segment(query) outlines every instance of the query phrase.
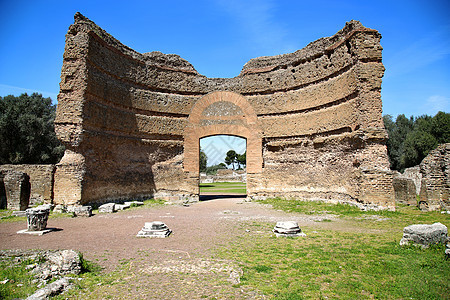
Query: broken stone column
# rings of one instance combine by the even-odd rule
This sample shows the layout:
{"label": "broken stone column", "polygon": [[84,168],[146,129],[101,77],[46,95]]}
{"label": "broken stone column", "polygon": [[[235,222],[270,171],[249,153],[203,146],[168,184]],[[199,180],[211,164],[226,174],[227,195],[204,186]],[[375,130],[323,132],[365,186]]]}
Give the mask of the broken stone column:
{"label": "broken stone column", "polygon": [[170,235],[172,231],[169,229],[165,223],[159,221],[156,221],[152,222],[146,222],[143,228],[138,232],[137,237],[147,237],[164,238]]}
{"label": "broken stone column", "polygon": [[28,231],[42,231],[46,229],[50,210],[42,208],[43,209],[35,208],[31,208],[26,210],[27,221]]}
{"label": "broken stone column", "polygon": [[273,231],[277,237],[284,236],[306,236],[306,234],[302,232],[298,225],[298,223],[294,221],[285,221],[283,222],[277,222],[276,226],[274,227]]}

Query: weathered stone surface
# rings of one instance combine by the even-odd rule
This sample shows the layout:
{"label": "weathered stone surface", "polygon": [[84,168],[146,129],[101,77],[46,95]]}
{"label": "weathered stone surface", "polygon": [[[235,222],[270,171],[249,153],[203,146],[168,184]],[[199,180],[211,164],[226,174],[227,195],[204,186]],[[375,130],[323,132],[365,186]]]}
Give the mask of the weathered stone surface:
{"label": "weathered stone surface", "polygon": [[136,236],[139,237],[162,238],[165,238],[169,236],[172,232],[167,226],[167,225],[162,222],[158,221],[153,221],[155,222],[146,222],[144,226],[138,233]]}
{"label": "weathered stone surface", "polygon": [[439,145],[436,149],[430,152],[427,157],[424,158],[420,165],[420,171],[422,175],[422,181],[421,186],[419,207],[424,210],[450,210],[450,202],[449,198],[450,190],[450,143]]}
{"label": "weathered stone surface", "polygon": [[14,170],[4,170],[0,172],[2,173],[4,188],[5,188],[6,206],[7,209],[18,210],[24,210],[28,208],[30,199],[30,178],[26,173]]}
{"label": "weathered stone surface", "polygon": [[418,164],[417,166],[409,168],[407,168],[403,171],[402,176],[403,177],[413,180],[414,184],[416,188],[416,194],[419,195],[420,193],[421,185],[422,175],[420,171],[420,167]]}
{"label": "weathered stone surface", "polygon": [[26,217],[26,211],[13,211],[12,215],[18,217]]}
{"label": "weathered stone surface", "polygon": [[63,213],[67,212],[67,208],[63,205],[61,204],[59,204],[55,206],[53,210],[53,212],[58,213]]}
{"label": "weathered stone surface", "polygon": [[77,206],[73,207],[73,212],[75,216],[80,217],[91,217],[92,215],[92,206]]}
{"label": "weathered stone surface", "polygon": [[400,242],[400,245],[405,245],[411,243],[425,247],[428,247],[429,245],[441,243],[444,244],[447,242],[447,237],[448,231],[446,226],[440,223],[435,223],[431,225],[425,224],[410,225],[404,228],[403,232],[403,236]]}
{"label": "weathered stone surface", "polygon": [[129,208],[132,206],[129,204],[116,204],[115,207],[116,210],[124,210]]}
{"label": "weathered stone surface", "polygon": [[395,198],[396,202],[409,205],[417,205],[416,188],[415,184],[413,180],[402,176],[400,173],[394,175],[393,181],[393,185],[395,193]]}
{"label": "weathered stone surface", "polygon": [[[15,171],[24,173],[29,176],[30,190],[30,198],[29,205],[32,206],[39,203],[52,203],[53,185],[54,179],[55,165],[33,165],[29,164],[13,165],[5,164],[7,165],[0,165],[0,172],[6,172]],[[0,186],[1,189],[1,183]]]}
{"label": "weathered stone surface", "polygon": [[71,285],[69,279],[69,278],[64,277],[53,282],[38,290],[34,293],[25,299],[28,300],[40,300],[49,299],[49,298],[60,294],[67,290],[70,286]]}
{"label": "weathered stone surface", "polygon": [[19,263],[23,261],[29,261],[32,263],[26,267],[29,271],[36,279],[42,283],[46,283],[49,279],[57,279],[63,276],[73,274],[79,274],[82,268],[80,255],[76,252],[72,250],[0,250],[0,260],[4,261],[8,261],[11,263]]}
{"label": "weathered stone surface", "polygon": [[55,172],[55,204],[76,204],[118,202],[129,199],[160,198],[176,202],[197,201],[199,192],[199,138],[221,134],[240,136],[247,140],[247,190],[249,199],[269,197],[297,197],[330,201],[345,201],[365,206],[394,209],[395,205],[392,181],[385,143],[387,138],[383,123],[380,89],[384,69],[381,59],[380,34],[375,30],[363,27],[359,21],[348,22],[344,28],[331,37],[322,38],[293,53],[252,59],[243,68],[239,76],[232,78],[208,78],[198,73],[191,64],[176,55],[168,55],[157,52],[141,54],[125,46],[91,21],[78,13],[67,34],[55,127],[55,131],[67,150]]}
{"label": "weathered stone surface", "polygon": [[273,231],[277,237],[284,236],[306,236],[306,234],[302,232],[298,225],[298,223],[294,221],[280,221],[282,222],[277,222],[276,226],[274,227]]}
{"label": "weathered stone surface", "polygon": [[46,229],[49,215],[50,209],[46,208],[30,208],[26,210],[27,222],[27,230],[30,231],[42,231]]}
{"label": "weathered stone surface", "polygon": [[98,209],[99,213],[112,213],[116,211],[115,206],[117,205],[114,203],[108,203],[101,205]]}

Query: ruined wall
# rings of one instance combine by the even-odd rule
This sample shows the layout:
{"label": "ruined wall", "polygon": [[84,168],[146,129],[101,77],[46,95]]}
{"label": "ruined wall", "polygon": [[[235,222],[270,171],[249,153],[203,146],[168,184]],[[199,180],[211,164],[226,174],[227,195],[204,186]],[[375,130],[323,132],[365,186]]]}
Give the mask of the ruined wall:
{"label": "ruined wall", "polygon": [[420,165],[420,171],[422,175],[422,180],[420,194],[420,206],[422,209],[433,210],[450,210],[449,191],[450,193],[450,143],[439,145],[436,149],[430,152],[427,157],[424,158]]}
{"label": "ruined wall", "polygon": [[6,174],[9,172],[19,172],[27,174],[29,177],[29,182],[31,187],[30,194],[30,201],[29,206],[33,205],[37,203],[52,203],[53,197],[53,180],[55,169],[55,165],[33,165],[27,164],[25,165],[0,165],[0,172]]}
{"label": "ruined wall", "polygon": [[0,173],[0,184],[2,185],[0,188],[2,200],[2,208],[14,210],[24,210],[29,207],[30,195],[30,180],[29,176],[25,173],[19,171],[13,170],[2,170]]}
{"label": "ruined wall", "polygon": [[412,179],[400,176],[394,176],[393,181],[393,185],[395,193],[395,198],[396,202],[408,205],[417,205],[416,190],[416,186],[413,180]]}
{"label": "ruined wall", "polygon": [[70,204],[152,196],[182,200],[198,198],[198,151],[200,138],[217,134],[229,134],[247,138],[247,189],[249,198],[277,196],[340,200],[393,208],[392,176],[390,172],[385,143],[387,137],[383,126],[380,92],[384,68],[381,62],[380,34],[375,30],[366,28],[356,21],[348,22],[345,27],[334,36],[320,39],[293,53],[270,57],[262,57],[250,60],[236,78],[208,78],[197,73],[191,64],[176,55],[167,55],[157,52],[141,54],[123,45],[82,15],[76,14],[75,23],[71,25],[67,34],[55,125],[57,134],[66,146],[66,154],[57,166],[55,177],[55,202]]}

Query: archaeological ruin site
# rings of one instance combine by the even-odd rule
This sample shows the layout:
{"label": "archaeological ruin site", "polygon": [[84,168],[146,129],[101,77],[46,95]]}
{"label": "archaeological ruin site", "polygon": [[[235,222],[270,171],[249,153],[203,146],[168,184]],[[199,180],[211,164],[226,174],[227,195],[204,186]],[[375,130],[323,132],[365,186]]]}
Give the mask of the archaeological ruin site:
{"label": "archaeological ruin site", "polygon": [[54,204],[78,205],[148,197],[167,199],[175,202],[199,200],[199,138],[220,134],[244,137],[247,143],[247,195],[249,199],[276,197],[340,201],[391,209],[395,207],[393,185],[385,143],[387,138],[382,119],[381,83],[384,71],[380,41],[381,35],[375,30],[363,27],[358,21],[348,22],[344,28],[331,37],[322,38],[293,53],[252,59],[244,65],[240,74],[234,78],[208,78],[198,73],[190,63],[176,55],[157,52],[139,53],[122,44],[90,20],[78,13],[67,32],[55,126],[58,137],[66,147],[65,155],[57,166],[54,176]]}
{"label": "archaeological ruin site", "polygon": [[450,144],[442,144],[425,158],[420,165],[406,170],[403,174],[390,170],[386,145],[388,137],[382,119],[381,85],[383,74],[381,36],[376,30],[363,27],[359,21],[351,21],[332,37],[322,38],[293,53],[250,59],[236,78],[208,78],[198,73],[191,64],[177,55],[152,52],[141,54],[126,46],[78,12],[67,33],[55,125],[56,134],[66,147],[65,155],[57,165],[0,165],[0,208],[22,210],[40,203],[77,207],[86,205],[139,200],[152,197],[178,203],[199,201],[199,142],[201,138],[217,135],[231,135],[246,139],[247,156],[246,183],[248,200],[274,197],[349,203],[364,209],[395,209],[395,203],[417,205],[424,210],[449,210],[450,171]]}

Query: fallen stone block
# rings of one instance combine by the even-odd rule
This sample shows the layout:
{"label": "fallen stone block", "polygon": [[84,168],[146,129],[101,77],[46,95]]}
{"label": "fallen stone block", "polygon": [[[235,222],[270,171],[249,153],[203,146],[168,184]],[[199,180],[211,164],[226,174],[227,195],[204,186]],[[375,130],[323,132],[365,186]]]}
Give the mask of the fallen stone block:
{"label": "fallen stone block", "polygon": [[285,221],[283,222],[277,222],[276,226],[274,227],[273,231],[277,237],[284,236],[306,236],[306,234],[302,232],[298,225],[298,223],[294,221]]}
{"label": "fallen stone block", "polygon": [[47,299],[53,296],[55,296],[62,293],[67,290],[70,286],[70,284],[69,279],[64,277],[51,283],[40,289],[30,296],[25,299],[28,300],[38,300]]}
{"label": "fallen stone block", "polygon": [[13,211],[12,215],[18,217],[26,217],[26,211]]}
{"label": "fallen stone block", "polygon": [[91,217],[92,215],[92,207],[90,206],[75,206],[73,210],[74,215],[78,217],[78,216],[83,217]]}
{"label": "fallen stone block", "polygon": [[53,212],[58,213],[63,213],[67,212],[67,208],[63,205],[61,204],[59,204],[55,206],[53,210]]}
{"label": "fallen stone block", "polygon": [[116,211],[115,208],[116,203],[107,203],[102,205],[98,208],[99,213],[112,213]]}
{"label": "fallen stone block", "polygon": [[160,238],[164,238],[169,236],[172,232],[167,226],[165,223],[159,221],[155,221],[153,222],[146,222],[143,228],[138,232],[137,237],[143,237]]}
{"label": "fallen stone block", "polygon": [[400,246],[411,244],[419,245],[423,247],[428,247],[429,245],[441,243],[444,244],[447,242],[447,237],[448,231],[446,226],[440,223],[435,223],[431,225],[427,224],[421,224],[411,225],[404,228],[403,232],[403,236],[400,242]]}
{"label": "fallen stone block", "polygon": [[132,206],[129,204],[116,204],[115,207],[116,210],[124,210],[129,208]]}

